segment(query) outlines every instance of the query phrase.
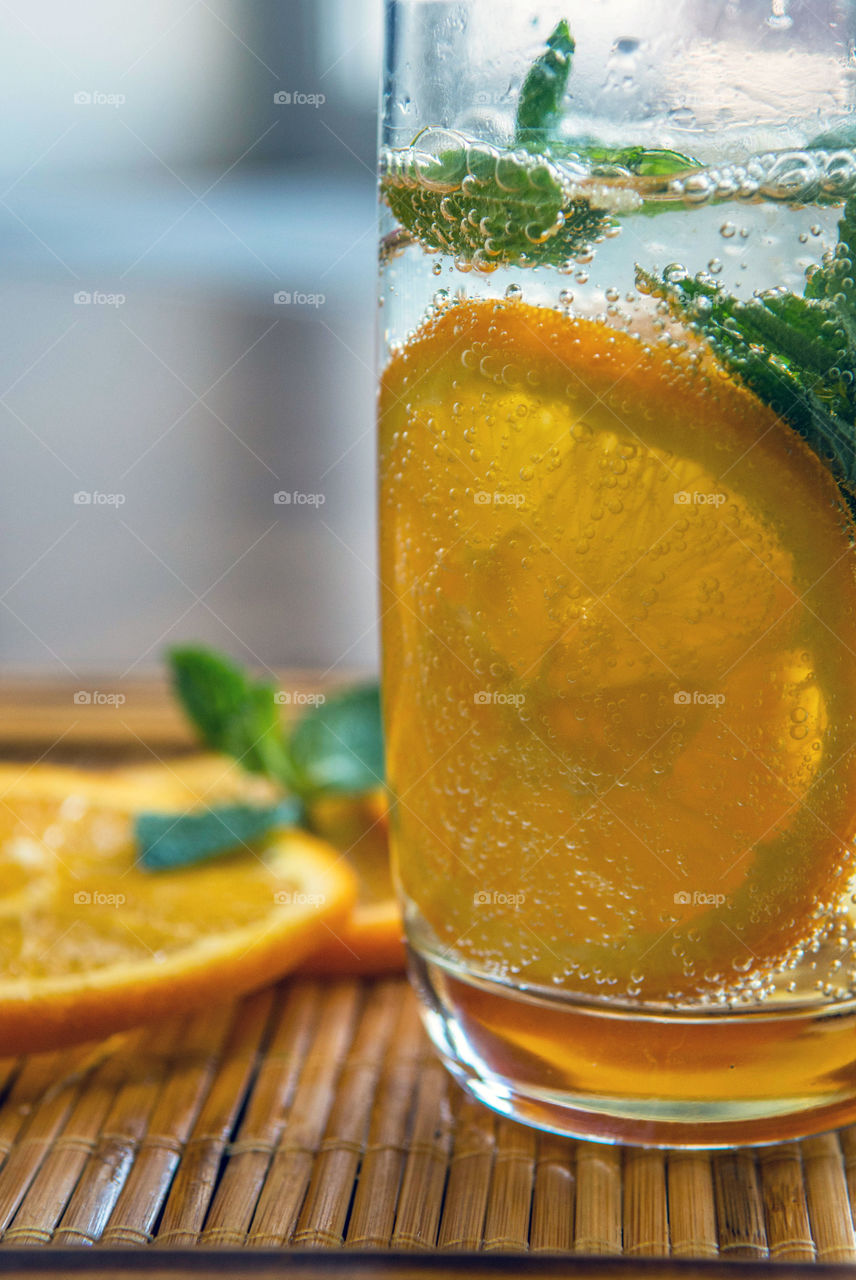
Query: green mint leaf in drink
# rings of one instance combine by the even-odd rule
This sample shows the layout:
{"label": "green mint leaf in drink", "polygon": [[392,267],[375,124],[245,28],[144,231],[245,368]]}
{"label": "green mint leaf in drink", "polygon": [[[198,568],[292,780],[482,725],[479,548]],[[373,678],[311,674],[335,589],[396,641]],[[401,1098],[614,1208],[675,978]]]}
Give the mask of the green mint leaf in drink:
{"label": "green mint leaf in drink", "polygon": [[839,225],[839,241],[826,262],[809,273],[804,297],[785,290],[770,291],[743,302],[717,284],[693,278],[669,267],[660,278],[640,270],[637,274],[641,288],[666,300],[675,315],[707,340],[719,362],[796,431],[836,476],[851,507],[856,503],[856,298],[853,283],[853,246],[856,242],[856,201],[849,200]]}
{"label": "green mint leaf in drink", "polygon": [[571,69],[575,45],[566,19],[562,19],[548,38],[546,51],[537,58],[528,71],[520,91],[516,115],[515,140],[521,144],[528,145],[547,134],[558,118]]}
{"label": "green mint leaf in drink", "polygon": [[277,827],[294,826],[301,818],[301,804],[295,797],[288,797],[272,805],[263,806],[238,804],[221,805],[195,812],[179,813],[144,812],[135,816],[134,833],[140,864],[148,871],[163,871],[189,866],[231,853],[242,851]]}
{"label": "green mint leaf in drink", "polygon": [[310,709],[299,721],[292,734],[290,745],[295,769],[301,786],[305,794],[338,793],[359,793],[382,785],[384,777],[384,760],[379,688],[375,682],[343,690],[330,696],[322,703]]}
{"label": "green mint leaf in drink", "polygon": [[281,727],[279,709],[273,684],[253,679],[228,657],[199,645],[172,649],[169,656],[174,692],[205,746],[211,749],[232,756],[249,772],[262,774],[289,788],[293,786],[294,775]]}
{"label": "green mint leaf in drink", "polygon": [[488,270],[495,265],[560,265],[602,232],[610,219],[587,198],[573,192],[572,183],[563,171],[545,156],[503,151],[486,144],[472,143],[432,155],[412,149],[389,156],[382,183],[384,196],[397,221],[422,244]]}

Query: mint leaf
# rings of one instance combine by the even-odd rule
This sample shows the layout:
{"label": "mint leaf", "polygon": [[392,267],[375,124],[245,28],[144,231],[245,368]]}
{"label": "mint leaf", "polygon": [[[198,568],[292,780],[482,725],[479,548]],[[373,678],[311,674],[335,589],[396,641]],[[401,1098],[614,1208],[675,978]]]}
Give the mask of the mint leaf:
{"label": "mint leaf", "polygon": [[521,89],[517,105],[515,137],[518,143],[529,143],[550,129],[559,115],[571,68],[575,45],[566,19],[562,19],[548,38],[546,51],[530,67]]}
{"label": "mint leaf", "polygon": [[384,197],[397,220],[422,244],[490,269],[491,265],[559,265],[581,249],[610,222],[606,214],[582,197],[573,197],[570,183],[550,158],[521,152],[503,152],[484,144],[472,144],[431,157],[411,151],[396,154],[381,178]]}
{"label": "mint leaf", "polygon": [[842,217],[838,223],[839,238],[836,247],[826,258],[823,264],[808,273],[805,294],[807,298],[830,302],[835,308],[848,328],[848,335],[852,339],[856,330],[856,284],[854,280],[854,264],[856,260],[856,201],[852,198],[845,203]]}
{"label": "mint leaf", "polygon": [[[574,148],[573,144],[569,145],[566,153],[590,164],[594,176],[620,177],[627,175],[646,177],[659,177],[670,176],[702,167],[699,161],[683,153],[668,149],[654,149],[638,146],[619,148],[610,148],[592,143]],[[558,154],[557,144],[551,144],[551,154]]]}
{"label": "mint leaf", "polygon": [[173,649],[169,655],[175,693],[205,745],[215,751],[233,756],[250,772],[264,774],[288,788],[293,784],[293,773],[283,738],[274,686],[262,681],[255,681],[227,657],[207,648],[190,646]]}
{"label": "mint leaf", "polygon": [[852,277],[856,224],[856,201],[849,200],[839,225],[839,243],[827,262],[809,275],[804,297],[785,290],[769,291],[747,301],[738,300],[719,285],[668,270],[659,278],[637,268],[637,278],[644,289],[666,300],[674,314],[707,340],[720,363],[797,432],[838,479],[850,508],[856,510],[856,297]]}
{"label": "mint leaf", "polygon": [[301,719],[292,734],[290,746],[295,769],[304,795],[333,791],[357,793],[382,785],[384,776],[383,740],[379,689],[376,682],[348,689],[330,696],[324,703],[316,706]]}
{"label": "mint leaf", "polygon": [[274,805],[254,806],[237,804],[225,805],[203,811],[180,814],[144,812],[135,817],[134,834],[139,853],[139,863],[148,870],[159,871],[184,867],[237,851],[267,834],[271,829],[281,826],[293,826],[300,819],[302,806],[296,798],[287,798]]}
{"label": "mint leaf", "polygon": [[306,824],[306,805],[319,794],[363,792],[382,784],[384,765],[379,689],[375,683],[340,691],[306,713],[289,735],[282,733],[273,685],[253,679],[228,657],[197,645],[173,649],[169,656],[176,695],[206,747],[233,756],[247,771],[263,774],[291,793],[273,805],[226,804],[184,814],[143,813],[137,817],[134,828],[142,865],[153,871],[188,865],[235,849],[263,836],[272,826]]}

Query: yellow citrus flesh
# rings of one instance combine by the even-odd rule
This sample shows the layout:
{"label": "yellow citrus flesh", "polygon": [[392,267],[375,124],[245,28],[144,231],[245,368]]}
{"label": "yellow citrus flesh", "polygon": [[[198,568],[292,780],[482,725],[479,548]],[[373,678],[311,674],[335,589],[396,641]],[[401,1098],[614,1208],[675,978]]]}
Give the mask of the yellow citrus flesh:
{"label": "yellow citrus flesh", "polygon": [[625,333],[517,303],[466,302],[442,309],[392,361],[384,374],[381,402],[382,562],[388,767],[394,799],[393,851],[405,901],[414,906],[425,944],[484,972],[572,989],[692,997],[791,956],[816,935],[851,874],[856,811],[856,597],[852,525],[830,473],[793,433],[748,393],[671,347],[646,347]]}
{"label": "yellow citrus flesh", "polygon": [[[148,789],[141,781],[74,770],[2,767],[0,779],[0,1055],[47,1049],[99,1036],[254,989],[292,969],[348,917],[357,892],[354,877],[331,847],[301,831],[280,829],[250,849],[192,869],[152,873],[137,866],[131,815],[140,808],[169,809],[169,784],[156,775]],[[188,807],[183,797],[175,812]]]}

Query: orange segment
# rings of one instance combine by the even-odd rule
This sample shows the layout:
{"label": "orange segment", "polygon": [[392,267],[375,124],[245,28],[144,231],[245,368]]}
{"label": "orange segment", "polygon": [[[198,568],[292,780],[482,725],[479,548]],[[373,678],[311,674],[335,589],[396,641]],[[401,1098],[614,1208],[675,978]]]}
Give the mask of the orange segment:
{"label": "orange segment", "polygon": [[346,855],[348,864],[356,871],[360,888],[357,904],[345,925],[300,967],[304,972],[370,974],[401,971],[404,966],[403,932],[400,912],[392,884],[389,859],[389,822],[386,796],[381,788],[358,797],[328,797],[316,802],[311,815],[313,830]]}
{"label": "orange segment", "polygon": [[112,1033],[143,1022],[231,997],[262,985],[295,967],[330,930],[336,931],[348,916],[356,894],[354,876],[326,845],[301,831],[278,830],[249,852],[188,870],[149,874],[135,865],[131,810],[162,802],[165,789],[59,769],[22,771],[18,766],[3,766],[0,775],[0,1041],[4,1055],[37,1051]]}
{"label": "orange segment", "polygon": [[623,332],[518,303],[464,302],[444,308],[391,360],[381,393],[382,564],[388,764],[392,794],[402,796],[392,842],[401,886],[422,932],[421,945],[503,977],[576,989],[693,996],[794,955],[824,928],[852,872],[856,811],[856,591],[853,526],[833,479],[815,454],[749,393],[669,345],[646,346]]}

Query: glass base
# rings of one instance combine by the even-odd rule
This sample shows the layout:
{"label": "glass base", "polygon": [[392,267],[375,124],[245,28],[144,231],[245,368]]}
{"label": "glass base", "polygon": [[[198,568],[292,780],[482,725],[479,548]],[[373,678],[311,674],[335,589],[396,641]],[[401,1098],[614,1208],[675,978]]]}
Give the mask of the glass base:
{"label": "glass base", "polygon": [[706,1148],[777,1143],[821,1132],[856,1120],[856,1002],[773,1011],[653,1013],[545,992],[532,992],[466,973],[410,948],[411,978],[422,1001],[425,1027],[454,1077],[472,1094],[498,1113],[544,1130],[603,1143],[625,1143],[656,1147]]}

